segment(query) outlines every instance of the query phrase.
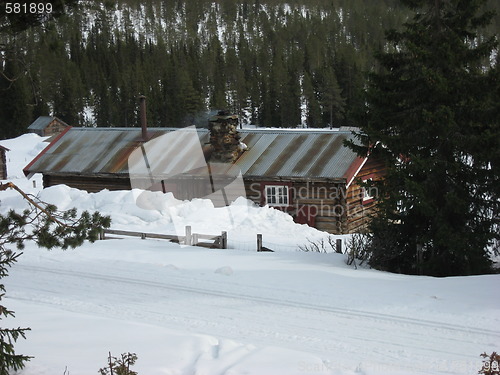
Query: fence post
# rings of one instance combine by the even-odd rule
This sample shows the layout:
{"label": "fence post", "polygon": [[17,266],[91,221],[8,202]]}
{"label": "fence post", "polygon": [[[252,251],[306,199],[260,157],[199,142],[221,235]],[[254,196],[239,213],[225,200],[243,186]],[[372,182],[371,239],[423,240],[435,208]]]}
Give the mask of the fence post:
{"label": "fence post", "polygon": [[101,229],[99,236],[100,241],[101,240],[105,240],[105,229]]}
{"label": "fence post", "polygon": [[262,234],[257,234],[257,250],[258,252],[262,251]]}
{"label": "fence post", "polygon": [[421,243],[417,243],[416,248],[417,269],[419,275],[422,275],[422,260],[423,250],[423,246]]}
{"label": "fence post", "polygon": [[198,243],[198,235],[197,233],[193,233],[191,237],[192,242],[191,244],[192,246],[196,246]]}
{"label": "fence post", "polygon": [[336,252],[342,254],[342,239],[337,239],[336,242]]}
{"label": "fence post", "polygon": [[185,245],[191,246],[192,244],[191,226],[186,226],[185,229]]}
{"label": "fence post", "polygon": [[145,233],[141,233],[141,239],[146,239],[146,234]]}
{"label": "fence post", "polygon": [[221,249],[227,249],[227,233],[226,231],[222,231],[221,235],[220,246]]}

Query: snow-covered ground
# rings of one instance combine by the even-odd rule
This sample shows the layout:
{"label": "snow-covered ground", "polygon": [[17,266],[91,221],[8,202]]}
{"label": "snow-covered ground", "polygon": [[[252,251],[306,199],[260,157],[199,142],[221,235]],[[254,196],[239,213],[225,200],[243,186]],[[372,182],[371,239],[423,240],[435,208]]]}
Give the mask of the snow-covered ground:
{"label": "snow-covered ground", "polygon": [[[166,241],[131,239],[109,239],[68,251],[39,249],[31,242],[4,280],[8,294],[2,303],[16,312],[16,318],[1,320],[1,326],[29,326],[28,338],[15,344],[17,352],[34,356],[21,375],[94,374],[106,364],[108,352],[116,356],[126,352],[136,352],[139,358],[134,369],[141,375],[190,375],[397,374],[476,374],[481,367],[480,353],[500,350],[500,302],[498,295],[500,275],[442,278],[405,276],[346,266],[344,255],[300,252],[296,246],[327,236],[314,229],[293,223],[288,216],[272,209],[252,207],[240,200],[233,207],[235,213],[245,209],[246,218],[228,230],[229,250],[218,250],[181,246]],[[135,205],[134,192],[105,192],[90,194],[58,185],[40,192],[40,197],[64,209],[75,206],[82,210],[98,210],[113,217],[113,228],[172,234],[176,223],[190,224],[199,231],[213,233],[226,229],[223,215],[207,201],[180,202],[172,209],[165,208],[173,197],[154,197],[164,203],[155,210],[143,210]],[[33,194],[40,191],[41,177],[35,176],[36,186],[24,178],[21,170],[43,147],[38,136],[26,135],[0,144],[11,149],[7,156],[10,180]],[[0,192],[0,213],[12,208],[23,209],[24,203],[15,191]],[[256,253],[254,247],[256,233],[263,233],[265,245],[277,252]]]}

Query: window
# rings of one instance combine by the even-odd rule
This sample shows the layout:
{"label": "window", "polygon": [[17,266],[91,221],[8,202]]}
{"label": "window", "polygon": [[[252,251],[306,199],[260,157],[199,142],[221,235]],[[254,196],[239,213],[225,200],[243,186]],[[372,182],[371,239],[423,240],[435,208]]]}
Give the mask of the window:
{"label": "window", "polygon": [[289,193],[288,186],[274,185],[265,185],[265,191],[266,203],[271,206],[289,206]]}
{"label": "window", "polygon": [[[374,190],[376,190],[376,188],[372,186],[364,186],[363,189],[363,201],[366,201],[374,199]],[[372,180],[372,178],[368,178],[368,179],[363,181],[364,183],[371,182]]]}

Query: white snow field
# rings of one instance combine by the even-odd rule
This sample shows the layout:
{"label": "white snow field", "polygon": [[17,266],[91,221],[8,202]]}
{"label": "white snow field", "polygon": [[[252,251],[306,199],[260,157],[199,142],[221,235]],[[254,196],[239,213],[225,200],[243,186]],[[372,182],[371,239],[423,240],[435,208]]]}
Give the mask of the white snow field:
{"label": "white snow field", "polygon": [[[16,317],[1,320],[1,327],[31,327],[26,339],[16,342],[16,352],[34,356],[20,375],[94,375],[106,365],[108,352],[115,356],[128,352],[135,352],[139,358],[133,369],[141,375],[217,375],[374,374],[476,374],[481,368],[481,353],[500,351],[500,275],[440,278],[407,276],[347,266],[343,255],[301,252],[296,247],[310,239],[324,239],[326,234],[303,225],[294,224],[288,216],[270,208],[256,208],[239,199],[233,207],[235,214],[244,207],[247,217],[227,232],[230,249],[220,250],[182,246],[162,240],[109,239],[66,251],[41,249],[29,242],[7,278],[3,279],[7,292],[2,304],[16,312]],[[112,228],[171,234],[179,220],[202,232],[217,233],[229,225],[209,201],[182,202],[173,210],[142,210],[135,205],[133,192],[105,192],[90,194],[60,185],[40,192],[41,176],[35,176],[36,187],[23,177],[21,170],[43,147],[39,136],[26,135],[0,143],[12,150],[8,153],[10,181],[63,209],[75,206],[81,210],[98,210],[113,217]],[[21,210],[26,205],[16,191],[0,192],[0,213],[12,208]],[[256,233],[263,233],[264,245],[277,251],[257,253],[253,245]],[[168,202],[174,199],[168,195],[156,198]]]}

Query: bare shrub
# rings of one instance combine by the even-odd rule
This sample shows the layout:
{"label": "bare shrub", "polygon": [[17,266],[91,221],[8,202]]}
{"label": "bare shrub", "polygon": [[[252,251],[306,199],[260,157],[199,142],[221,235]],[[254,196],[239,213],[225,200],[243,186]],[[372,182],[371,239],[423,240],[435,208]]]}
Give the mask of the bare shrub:
{"label": "bare shrub", "polygon": [[354,265],[355,269],[357,269],[358,264],[361,265],[369,259],[369,254],[367,250],[370,240],[370,236],[365,233],[354,233],[346,242],[346,248],[345,253],[347,257],[346,264],[350,265]]}
{"label": "bare shrub", "polygon": [[330,236],[329,236],[327,241],[323,238],[319,240],[314,240],[307,239],[308,243],[303,245],[298,246],[299,250],[306,252],[329,253],[333,252],[335,249],[334,243],[333,241],[333,246],[330,240]]}

